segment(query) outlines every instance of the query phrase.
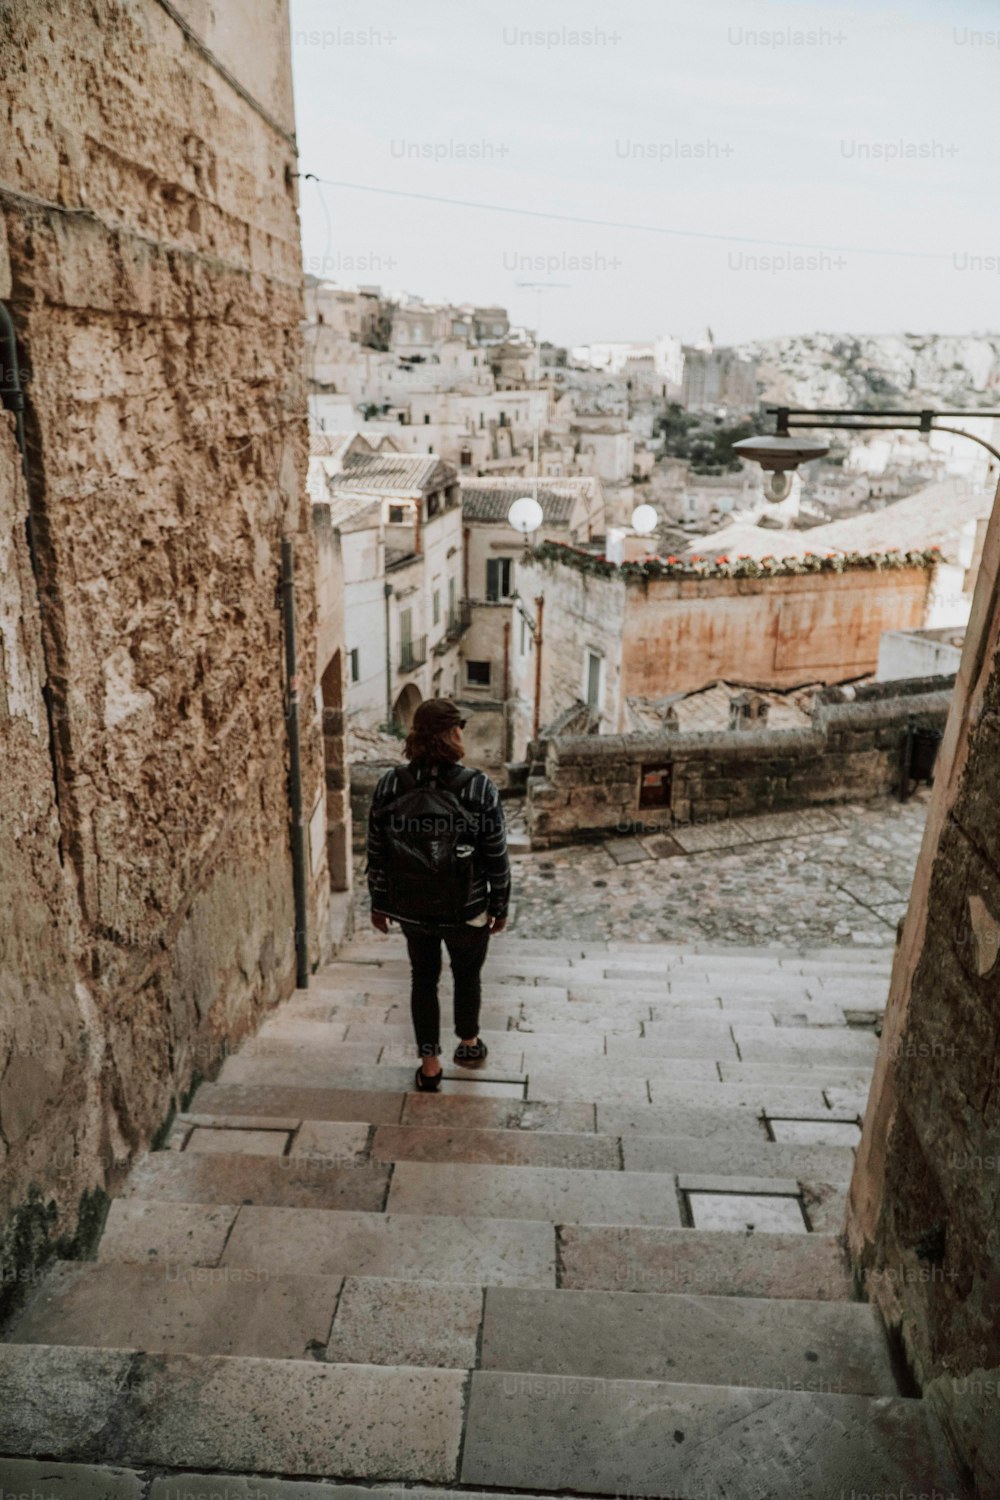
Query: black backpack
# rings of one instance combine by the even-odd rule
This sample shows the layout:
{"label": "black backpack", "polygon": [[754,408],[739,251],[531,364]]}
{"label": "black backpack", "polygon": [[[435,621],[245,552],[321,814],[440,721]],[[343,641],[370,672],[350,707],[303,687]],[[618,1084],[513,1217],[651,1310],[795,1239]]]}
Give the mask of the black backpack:
{"label": "black backpack", "polygon": [[405,920],[450,923],[461,922],[475,880],[476,815],[459,801],[459,793],[478,773],[468,767],[434,767],[429,778],[420,782],[409,768],[400,768],[396,774],[402,790],[381,812],[380,821],[385,832],[387,891],[388,914]]}

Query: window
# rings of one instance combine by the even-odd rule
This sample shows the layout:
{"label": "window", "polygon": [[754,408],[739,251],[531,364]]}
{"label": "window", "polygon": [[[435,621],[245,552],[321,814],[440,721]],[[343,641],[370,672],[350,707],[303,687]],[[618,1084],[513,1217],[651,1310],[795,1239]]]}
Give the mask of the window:
{"label": "window", "polygon": [[511,591],[511,558],[506,558],[488,559],[486,566],[486,597],[488,601],[496,601],[510,597]]}
{"label": "window", "polygon": [[432,596],[432,621],[435,626],[440,623],[440,589],[434,589]]}
{"label": "window", "polygon": [[448,578],[448,612],[450,621],[454,621],[456,614],[456,582],[454,577]]}
{"label": "window", "polygon": [[601,655],[592,651],[587,651],[585,658],[585,692],[587,705],[594,708],[600,708],[603,668],[603,659]]}
{"label": "window", "polygon": [[400,629],[401,643],[404,647],[408,647],[412,645],[412,609],[408,608],[400,611]]}
{"label": "window", "polygon": [[491,663],[487,661],[474,661],[468,660],[466,664],[466,676],[467,684],[471,686],[489,686],[491,678]]}
{"label": "window", "polygon": [[360,681],[360,671],[359,648],[354,648],[349,651],[349,679],[351,683],[356,683]]}
{"label": "window", "polygon": [[441,506],[441,497],[439,492],[434,492],[428,496],[427,503],[427,514],[428,518],[432,518],[440,512]]}
{"label": "window", "polygon": [[423,419],[424,425],[430,425],[430,414],[425,412]]}
{"label": "window", "polygon": [[389,524],[402,524],[405,520],[405,508],[401,505],[390,505],[389,510]]}

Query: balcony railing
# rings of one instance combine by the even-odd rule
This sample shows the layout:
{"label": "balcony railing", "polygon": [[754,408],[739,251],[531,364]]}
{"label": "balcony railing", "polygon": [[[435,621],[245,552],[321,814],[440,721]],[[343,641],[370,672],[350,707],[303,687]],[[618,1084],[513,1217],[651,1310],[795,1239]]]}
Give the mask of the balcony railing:
{"label": "balcony railing", "polygon": [[462,601],[457,607],[449,612],[446,627],[446,637],[449,641],[458,639],[470,628],[472,615],[471,606],[468,601]]}
{"label": "balcony railing", "polygon": [[424,636],[419,638],[402,641],[400,645],[400,654],[399,671],[404,672],[410,672],[427,661],[427,638]]}

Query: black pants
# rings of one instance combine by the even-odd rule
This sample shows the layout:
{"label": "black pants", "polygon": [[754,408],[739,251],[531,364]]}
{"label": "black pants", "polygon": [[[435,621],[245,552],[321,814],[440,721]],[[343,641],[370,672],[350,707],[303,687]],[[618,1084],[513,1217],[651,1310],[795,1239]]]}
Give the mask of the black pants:
{"label": "black pants", "polygon": [[411,1011],[418,1050],[421,1057],[438,1055],[441,1051],[438,985],[442,968],[441,943],[447,948],[453,973],[455,1034],[461,1039],[471,1039],[478,1035],[481,1000],[481,972],[487,953],[490,931],[488,926],[421,927],[403,923],[402,928],[407,943],[411,966]]}

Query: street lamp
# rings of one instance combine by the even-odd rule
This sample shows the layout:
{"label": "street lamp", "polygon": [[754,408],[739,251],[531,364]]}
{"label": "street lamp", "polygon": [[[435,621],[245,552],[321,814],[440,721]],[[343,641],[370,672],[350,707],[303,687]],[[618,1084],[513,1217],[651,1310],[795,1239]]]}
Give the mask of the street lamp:
{"label": "street lamp", "polygon": [[631,515],[631,523],[632,529],[637,535],[644,536],[651,535],[658,523],[658,514],[655,508],[651,505],[643,503],[635,507]]}
{"label": "street lamp", "polygon": [[524,549],[526,555],[529,550],[529,536],[539,529],[544,519],[544,511],[536,496],[523,496],[513,502],[508,511],[508,522],[512,528],[524,537]]}
{"label": "street lamp", "polygon": [[786,407],[768,407],[767,413],[775,416],[776,433],[747,438],[733,444],[733,451],[760,464],[772,476],[769,486],[770,497],[775,500],[784,499],[790,488],[790,474],[802,463],[825,456],[830,448],[821,441],[791,434],[797,429],[838,429],[848,431],[900,430],[927,433],[939,431],[963,436],[983,447],[1000,463],[1000,451],[986,440],[971,432],[940,421],[941,417],[1000,418],[1000,411],[884,411],[803,409]]}

